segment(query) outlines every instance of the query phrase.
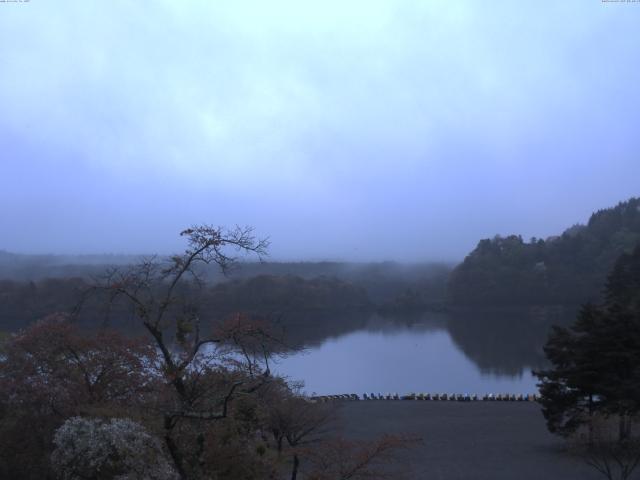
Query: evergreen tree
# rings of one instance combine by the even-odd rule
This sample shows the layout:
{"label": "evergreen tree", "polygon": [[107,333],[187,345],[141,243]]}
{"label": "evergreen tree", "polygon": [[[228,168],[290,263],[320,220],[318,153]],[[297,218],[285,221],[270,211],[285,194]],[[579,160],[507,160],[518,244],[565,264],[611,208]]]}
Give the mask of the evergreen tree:
{"label": "evergreen tree", "polygon": [[640,292],[640,245],[630,254],[621,255],[607,281],[604,304],[600,306],[587,305],[582,308],[575,323],[569,328],[554,328],[545,347],[545,352],[552,365],[550,369],[535,373],[540,380],[541,402],[549,431],[563,435],[568,435],[584,424],[595,414],[614,415],[620,419],[620,440],[626,439],[630,430],[630,418],[640,412],[640,311],[638,299]]}

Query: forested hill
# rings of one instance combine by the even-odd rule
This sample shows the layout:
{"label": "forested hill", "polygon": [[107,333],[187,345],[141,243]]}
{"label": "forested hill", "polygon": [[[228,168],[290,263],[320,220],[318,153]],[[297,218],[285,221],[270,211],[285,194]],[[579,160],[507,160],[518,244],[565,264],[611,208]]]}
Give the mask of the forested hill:
{"label": "forested hill", "polygon": [[599,300],[607,275],[620,255],[631,250],[640,243],[640,198],[633,198],[614,207],[598,211],[591,215],[587,225],[574,225],[557,237],[551,237],[545,240],[533,238],[527,242],[517,235],[481,240],[477,246],[451,274],[448,286],[448,293],[451,303],[458,305],[522,305],[545,304],[577,304],[592,300]]}

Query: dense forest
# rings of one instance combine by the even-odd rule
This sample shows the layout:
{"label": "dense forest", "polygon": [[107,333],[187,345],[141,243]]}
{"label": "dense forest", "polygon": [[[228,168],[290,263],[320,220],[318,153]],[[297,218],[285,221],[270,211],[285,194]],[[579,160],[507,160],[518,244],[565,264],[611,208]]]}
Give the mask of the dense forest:
{"label": "dense forest", "polygon": [[563,232],[560,236],[547,238],[546,240],[533,238],[527,242],[519,235],[501,236],[481,240],[477,246],[451,274],[448,285],[449,301],[455,305],[535,305],[576,304],[599,300],[606,277],[620,255],[633,249],[640,241],[640,198],[633,198],[614,207],[594,212],[586,225],[574,225]]}

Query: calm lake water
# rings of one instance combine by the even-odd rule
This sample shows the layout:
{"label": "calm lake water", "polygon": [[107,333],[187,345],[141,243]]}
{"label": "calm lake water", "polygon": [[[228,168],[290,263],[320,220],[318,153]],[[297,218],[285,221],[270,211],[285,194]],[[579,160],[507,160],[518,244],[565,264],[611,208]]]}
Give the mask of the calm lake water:
{"label": "calm lake water", "polygon": [[[533,393],[537,391],[535,378],[531,373],[532,368],[542,367],[545,363],[542,349],[551,324],[564,322],[565,315],[550,314],[544,311],[524,312],[515,311],[453,314],[427,314],[406,318],[396,316],[384,317],[374,314],[359,323],[350,331],[344,331],[317,341],[303,352],[279,361],[274,370],[292,380],[303,380],[308,394],[371,393],[407,393],[411,392],[452,393]],[[332,320],[319,318],[314,321],[320,322]]]}
{"label": "calm lake water", "polygon": [[[567,325],[575,318],[575,309],[538,308],[534,309],[494,309],[458,311],[445,313],[381,314],[361,311],[328,313],[324,312],[287,313],[280,316],[289,343],[306,346],[304,351],[278,361],[272,370],[293,380],[304,381],[306,393],[320,395],[350,393],[456,393],[482,394],[489,393],[535,393],[537,381],[530,370],[546,366],[543,348],[552,324]],[[135,319],[121,321],[121,328],[135,332]],[[11,325],[0,325],[0,330],[13,331]]]}

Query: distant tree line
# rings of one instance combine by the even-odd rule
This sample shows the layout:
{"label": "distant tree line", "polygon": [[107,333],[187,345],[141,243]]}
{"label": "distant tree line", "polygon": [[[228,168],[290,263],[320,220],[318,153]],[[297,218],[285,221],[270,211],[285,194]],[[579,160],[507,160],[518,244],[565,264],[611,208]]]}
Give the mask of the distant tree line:
{"label": "distant tree line", "polygon": [[203,302],[210,310],[225,313],[241,310],[263,313],[271,311],[320,310],[332,309],[341,310],[348,309],[367,308],[371,306],[371,302],[365,290],[350,283],[345,282],[333,277],[318,277],[307,280],[300,277],[289,275],[280,276],[268,275],[261,275],[249,279],[220,283],[211,288]]}
{"label": "distant tree line", "polygon": [[[414,306],[426,302],[430,304],[444,302],[446,281],[453,265],[446,263],[419,263],[403,264],[389,261],[383,262],[356,263],[352,262],[311,262],[307,261],[293,262],[239,262],[230,276],[225,275],[210,266],[201,266],[200,276],[210,284],[226,283],[231,277],[234,281],[244,281],[257,277],[295,277],[305,280],[311,280],[323,277],[330,279],[337,279],[365,290],[370,302],[376,305],[395,303]],[[51,279],[66,279],[75,278],[87,281],[109,268],[134,264],[141,260],[142,256],[124,255],[79,255],[75,256],[49,255],[28,255],[11,253],[0,250],[0,281],[34,282],[38,284]]]}
{"label": "distant tree line", "polygon": [[[264,275],[248,279],[225,282],[197,290],[189,286],[182,286],[182,295],[194,295],[201,309],[209,320],[219,319],[230,313],[239,311],[264,315],[284,312],[314,310],[346,310],[371,308],[371,302],[363,289],[337,279],[324,277],[308,280],[292,276],[271,276]],[[11,331],[23,327],[52,312],[72,312],[80,302],[84,291],[90,286],[91,282],[80,278],[58,278],[32,282],[0,281],[0,330]],[[84,303],[79,319],[83,324],[97,326],[106,322],[116,327],[127,326],[130,322],[133,311],[131,307],[120,302],[108,305],[89,299]]]}
{"label": "distant tree line", "polygon": [[[372,274],[366,281],[358,274],[354,277],[345,274],[345,279],[332,276],[317,276],[308,278],[287,274],[263,274],[247,277],[234,275],[229,279],[187,293],[189,286],[183,286],[183,294],[195,294],[202,310],[208,319],[220,318],[229,313],[240,311],[257,314],[281,317],[285,320],[292,314],[305,314],[311,312],[353,312],[357,310],[372,312],[375,308],[396,313],[420,310],[442,305],[444,301],[446,280],[449,270],[446,266],[416,268],[408,279],[402,279],[400,272],[390,273],[389,266],[371,266],[364,268]],[[91,283],[91,279],[86,277],[40,279],[35,281],[0,280],[0,331],[12,331],[23,327],[52,312],[72,312],[82,297],[82,293]],[[99,326],[106,322],[117,328],[134,325],[131,307],[117,302],[108,306],[88,299],[78,320],[86,326]]]}
{"label": "distant tree line", "polygon": [[578,304],[599,299],[607,275],[617,258],[623,253],[631,251],[640,241],[640,198],[633,198],[612,208],[601,210],[593,214],[586,225],[574,225],[558,237],[552,237],[545,240],[533,238],[528,241],[517,235],[480,240],[477,246],[451,274],[448,284],[448,295],[450,302],[456,305],[527,305]]}

